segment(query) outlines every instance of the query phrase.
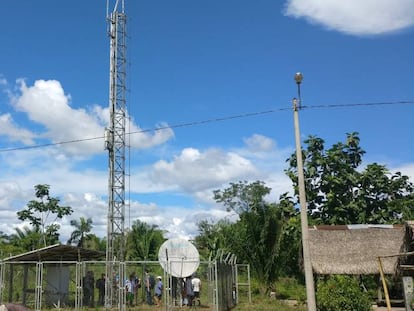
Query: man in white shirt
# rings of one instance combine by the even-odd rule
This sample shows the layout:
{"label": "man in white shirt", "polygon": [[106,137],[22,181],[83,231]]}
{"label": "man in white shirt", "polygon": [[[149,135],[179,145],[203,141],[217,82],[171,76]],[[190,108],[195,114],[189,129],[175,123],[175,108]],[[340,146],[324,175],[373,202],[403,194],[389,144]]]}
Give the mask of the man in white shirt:
{"label": "man in white shirt", "polygon": [[200,297],[201,285],[201,281],[195,274],[191,280],[194,294],[194,304],[197,299],[199,307],[201,304]]}
{"label": "man in white shirt", "polygon": [[135,278],[134,274],[129,275],[129,279],[127,279],[125,284],[126,290],[126,301],[127,305],[132,306],[133,306],[135,289]]}

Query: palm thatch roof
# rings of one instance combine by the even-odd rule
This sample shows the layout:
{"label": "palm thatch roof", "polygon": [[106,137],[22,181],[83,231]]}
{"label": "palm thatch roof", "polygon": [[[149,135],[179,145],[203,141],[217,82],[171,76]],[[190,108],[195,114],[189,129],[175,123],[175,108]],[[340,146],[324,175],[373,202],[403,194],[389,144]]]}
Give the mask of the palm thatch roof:
{"label": "palm thatch roof", "polygon": [[[402,225],[353,225],[345,226],[322,226],[314,227],[309,229],[309,244],[311,261],[314,273],[319,274],[379,274],[378,257],[394,255],[405,251],[405,229],[409,228]],[[398,257],[381,258],[384,271],[387,274],[395,274],[398,261]]]}

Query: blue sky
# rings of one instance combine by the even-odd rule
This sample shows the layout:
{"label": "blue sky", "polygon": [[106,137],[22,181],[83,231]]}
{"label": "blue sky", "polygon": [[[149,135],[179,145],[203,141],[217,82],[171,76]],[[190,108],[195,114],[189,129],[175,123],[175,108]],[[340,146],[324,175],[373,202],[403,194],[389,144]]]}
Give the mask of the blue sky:
{"label": "blue sky", "polygon": [[[293,113],[289,108],[297,90],[292,76],[298,71],[303,72],[302,97],[304,106],[412,102],[404,104],[303,109],[300,113],[302,139],[314,134],[324,139],[327,147],[344,139],[348,132],[360,132],[361,146],[367,151],[363,163],[380,162],[394,172],[398,170],[414,179],[413,138],[414,92],[413,84],[414,60],[414,3],[408,0],[346,1],[325,0],[255,1],[125,0],[128,19],[128,110],[131,117],[131,132],[267,111],[272,113],[131,135],[130,188],[131,207],[127,212],[127,226],[138,218],[168,231],[170,237],[195,237],[198,220],[234,217],[212,201],[212,191],[241,180],[262,180],[273,189],[271,201],[292,187],[283,171],[287,166],[285,160],[294,150]],[[69,220],[87,216],[93,219],[95,233],[103,237],[106,231],[107,155],[100,139],[80,143],[24,150],[4,151],[6,149],[103,136],[108,119],[109,42],[106,31],[106,1],[89,1],[15,0],[2,3],[0,67],[0,214],[3,220],[0,231],[10,234],[21,224],[15,214],[33,197],[35,184],[51,184],[51,193],[76,211],[61,223],[62,242],[66,242],[71,230]]]}

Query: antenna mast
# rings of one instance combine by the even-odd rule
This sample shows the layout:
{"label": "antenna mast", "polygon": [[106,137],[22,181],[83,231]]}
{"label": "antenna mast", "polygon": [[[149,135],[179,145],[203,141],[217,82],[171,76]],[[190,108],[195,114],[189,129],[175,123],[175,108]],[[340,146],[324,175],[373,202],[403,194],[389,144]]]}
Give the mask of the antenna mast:
{"label": "antenna mast", "polygon": [[125,288],[124,284],[125,276],[124,266],[125,244],[125,233],[124,229],[125,213],[125,161],[126,155],[125,150],[126,103],[126,18],[123,0],[116,0],[112,10],[110,7],[110,0],[107,0],[107,12],[108,34],[110,38],[110,68],[109,91],[110,125],[105,132],[105,147],[108,151],[109,157],[108,202],[106,258],[105,309],[117,308],[119,310],[125,310]]}

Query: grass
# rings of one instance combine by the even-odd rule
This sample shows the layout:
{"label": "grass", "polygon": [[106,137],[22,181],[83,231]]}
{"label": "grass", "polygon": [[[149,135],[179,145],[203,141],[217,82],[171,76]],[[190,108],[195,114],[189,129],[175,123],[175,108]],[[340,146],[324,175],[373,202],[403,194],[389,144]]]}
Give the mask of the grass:
{"label": "grass", "polygon": [[252,301],[252,304],[246,303],[239,303],[236,307],[231,310],[234,311],[248,311],[252,310],[257,311],[272,311],[276,310],[281,311],[305,311],[306,309],[304,305],[295,304],[285,301],[273,299],[266,299],[264,300],[256,301]]}
{"label": "grass", "polygon": [[[276,310],[281,311],[306,311],[306,308],[302,305],[291,305],[291,303],[284,301],[273,299],[267,299],[262,300],[258,299],[253,300],[252,303],[240,303],[235,307],[230,310],[235,311],[272,311]],[[127,307],[126,310],[129,311],[165,311],[165,306],[158,308],[154,306],[150,306],[144,304],[134,307]],[[214,308],[210,308],[206,306],[199,307],[191,308],[185,307],[179,308],[179,307],[172,309],[179,311],[205,311],[214,310]],[[84,308],[84,310],[94,311],[98,311],[105,310],[102,308]]]}

